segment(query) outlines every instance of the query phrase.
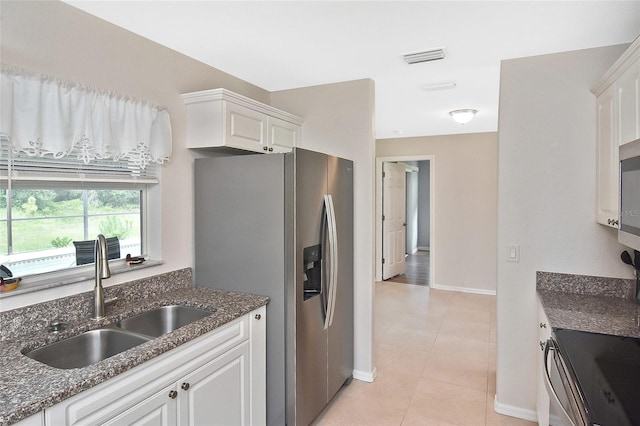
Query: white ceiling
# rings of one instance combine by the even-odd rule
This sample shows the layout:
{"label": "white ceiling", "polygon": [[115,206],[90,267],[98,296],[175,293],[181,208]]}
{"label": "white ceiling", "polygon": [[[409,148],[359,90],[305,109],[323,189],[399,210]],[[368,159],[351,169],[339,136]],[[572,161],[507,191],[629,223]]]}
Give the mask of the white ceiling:
{"label": "white ceiling", "polygon": [[[376,138],[384,138],[491,131],[497,130],[500,60],[630,42],[640,33],[640,0],[618,1],[439,1],[253,1],[85,1],[71,0],[67,3],[263,88],[272,91],[365,78],[374,79],[376,88]],[[402,54],[443,46],[448,56],[444,60],[413,65],[404,64]],[[474,120],[465,125],[456,124],[448,115],[449,110],[471,107],[479,111]],[[457,87],[449,90],[425,91],[422,86],[455,80]]]}

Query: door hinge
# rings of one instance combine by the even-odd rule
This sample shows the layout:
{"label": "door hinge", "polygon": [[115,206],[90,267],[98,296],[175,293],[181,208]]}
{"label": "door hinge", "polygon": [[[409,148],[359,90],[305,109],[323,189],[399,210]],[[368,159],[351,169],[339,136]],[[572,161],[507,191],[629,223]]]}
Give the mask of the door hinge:
{"label": "door hinge", "polygon": [[383,178],[386,177],[386,171],[385,173],[383,170],[382,175]]}
{"label": "door hinge", "polygon": [[385,258],[382,258],[382,264],[385,264]]}
{"label": "door hinge", "polygon": [[382,215],[382,219],[384,222],[385,218],[385,215]]}

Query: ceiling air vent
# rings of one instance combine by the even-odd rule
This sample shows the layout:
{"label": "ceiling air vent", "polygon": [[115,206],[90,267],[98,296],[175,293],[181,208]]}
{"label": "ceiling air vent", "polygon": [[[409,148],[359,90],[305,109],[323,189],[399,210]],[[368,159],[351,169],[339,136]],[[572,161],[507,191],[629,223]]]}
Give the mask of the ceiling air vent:
{"label": "ceiling air vent", "polygon": [[408,64],[413,64],[431,61],[445,59],[445,53],[444,48],[436,48],[428,50],[419,52],[411,53],[403,55],[404,61]]}

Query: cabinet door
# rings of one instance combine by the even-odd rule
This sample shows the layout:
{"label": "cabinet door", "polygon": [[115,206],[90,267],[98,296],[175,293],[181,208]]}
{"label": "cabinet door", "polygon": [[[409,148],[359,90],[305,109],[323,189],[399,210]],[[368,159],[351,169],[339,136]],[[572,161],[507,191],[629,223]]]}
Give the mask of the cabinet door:
{"label": "cabinet door", "polygon": [[618,103],[618,121],[619,143],[621,145],[637,139],[640,137],[640,66],[638,62],[621,75],[616,83]]}
{"label": "cabinet door", "polygon": [[40,412],[15,423],[14,422],[14,426],[44,426],[45,424],[44,416],[44,412]]}
{"label": "cabinet door", "polygon": [[614,100],[614,87],[611,87],[597,98],[597,180],[596,203],[596,219],[598,223],[617,228],[618,214],[618,170],[619,166],[618,139],[614,122],[616,104]]}
{"label": "cabinet door", "polygon": [[178,417],[180,425],[201,426],[223,426],[230,425],[241,426],[250,424],[250,351],[249,342],[244,342],[187,376],[178,384],[179,392],[179,410]]}
{"label": "cabinet door", "polygon": [[267,116],[261,113],[242,106],[227,102],[226,105],[226,146],[260,152],[267,148]]}
{"label": "cabinet door", "polygon": [[268,120],[269,144],[268,151],[277,153],[290,152],[292,148],[299,145],[301,127],[295,124],[273,117],[269,117]]}
{"label": "cabinet door", "polygon": [[544,357],[544,345],[551,334],[551,328],[545,313],[539,301],[538,302],[538,345],[536,345],[538,356],[536,357],[537,361],[537,393],[536,404],[538,423],[541,426],[545,426],[549,425],[549,396],[547,392],[545,384]]}
{"label": "cabinet door", "polygon": [[176,402],[177,393],[174,384],[165,388],[115,417],[102,424],[106,426],[169,426],[177,424],[177,400]]}

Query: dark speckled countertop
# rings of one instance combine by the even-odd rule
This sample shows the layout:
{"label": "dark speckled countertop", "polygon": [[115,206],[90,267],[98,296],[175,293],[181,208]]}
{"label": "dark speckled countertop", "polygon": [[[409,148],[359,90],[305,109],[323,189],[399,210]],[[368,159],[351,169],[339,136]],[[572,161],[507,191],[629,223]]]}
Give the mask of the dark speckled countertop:
{"label": "dark speckled countertop", "polygon": [[606,334],[640,338],[640,305],[635,303],[631,297],[634,280],[630,280],[562,274],[543,272],[537,272],[537,291],[539,299],[552,327]]}
{"label": "dark speckled countertop", "polygon": [[[268,303],[268,297],[196,287],[192,287],[189,283],[158,294],[144,296],[142,300],[130,300],[112,307],[105,318],[95,321],[86,318],[69,323],[69,327],[59,334],[52,334],[44,330],[24,336],[6,336],[0,344],[0,425],[10,425],[85,390],[210,331]],[[65,370],[53,368],[24,356],[21,351],[32,349],[93,329],[102,327],[153,308],[171,304],[180,304],[215,311],[212,315],[90,366],[83,368]]]}

